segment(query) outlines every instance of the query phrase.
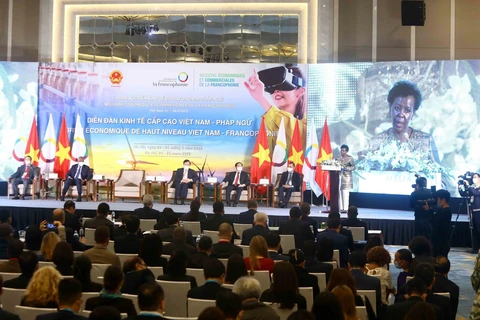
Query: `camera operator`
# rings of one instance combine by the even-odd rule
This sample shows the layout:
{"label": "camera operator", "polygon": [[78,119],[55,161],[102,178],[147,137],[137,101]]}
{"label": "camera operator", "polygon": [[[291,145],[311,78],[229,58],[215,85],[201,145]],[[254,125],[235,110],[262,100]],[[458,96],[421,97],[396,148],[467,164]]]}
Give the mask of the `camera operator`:
{"label": "camera operator", "polygon": [[463,180],[468,187],[468,195],[472,196],[473,200],[471,203],[472,216],[473,222],[472,220],[474,239],[476,240],[472,240],[474,245],[474,250],[477,251],[480,247],[480,174],[474,172],[472,182],[473,180],[473,185],[469,185],[469,183],[467,180]]}
{"label": "camera operator", "polygon": [[427,179],[424,177],[418,177],[416,180],[415,189],[412,193],[410,199],[410,207],[414,209],[414,213],[415,218],[414,225],[414,236],[423,236],[430,240],[431,238],[431,223],[433,214],[433,210],[428,206],[427,200],[432,199],[433,196],[431,191],[427,189]]}
{"label": "camera operator", "polygon": [[450,250],[449,242],[451,230],[451,225],[452,213],[449,206],[450,194],[447,190],[441,189],[436,192],[435,196],[437,203],[437,207],[436,211],[433,216],[432,223],[432,237],[433,257],[436,257],[440,255],[447,257]]}

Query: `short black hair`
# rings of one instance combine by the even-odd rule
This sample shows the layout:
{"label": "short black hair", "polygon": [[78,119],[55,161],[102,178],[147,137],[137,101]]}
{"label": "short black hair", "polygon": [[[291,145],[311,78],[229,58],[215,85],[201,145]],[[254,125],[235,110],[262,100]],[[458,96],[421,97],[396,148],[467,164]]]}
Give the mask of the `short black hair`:
{"label": "short black hair", "polygon": [[97,210],[98,214],[104,215],[108,215],[109,211],[110,213],[110,208],[108,204],[104,202],[103,202],[99,204]]}
{"label": "short black hair", "polygon": [[341,220],[336,218],[328,218],[326,223],[328,228],[331,229],[338,229],[341,224]]}
{"label": "short black hair", "polygon": [[71,208],[75,208],[76,206],[75,207],[75,202],[74,202],[71,200],[67,200],[66,202],[65,200],[64,206],[64,210],[70,209]]}
{"label": "short black hair", "polygon": [[302,216],[302,212],[300,208],[296,206],[295,206],[290,209],[289,214],[290,218],[297,219],[298,219]]}
{"label": "short black hair", "polygon": [[52,261],[57,267],[72,266],[74,261],[74,253],[70,244],[66,242],[62,241],[61,241],[56,244],[56,245],[54,249],[52,257]]}
{"label": "short black hair", "polygon": [[434,266],[435,272],[442,274],[448,274],[448,273],[450,270],[451,266],[450,262],[448,258],[444,256],[437,256],[435,260],[435,262]]}
{"label": "short black hair", "polygon": [[247,208],[250,209],[254,209],[258,208],[258,204],[256,200],[257,199],[251,198],[249,200],[248,198],[247,204]]}
{"label": "short black hair", "polygon": [[239,295],[229,290],[226,290],[221,292],[216,295],[216,306],[224,313],[225,317],[233,319],[237,318],[242,309],[242,300]]}
{"label": "short black hair", "polygon": [[27,227],[25,235],[25,244],[27,249],[30,250],[35,251],[39,251],[41,247],[41,243],[43,238],[43,234],[38,225],[31,225]]}
{"label": "short black hair", "polygon": [[422,95],[416,84],[412,83],[413,82],[402,80],[404,81],[399,81],[394,84],[390,90],[387,97],[390,108],[397,97],[404,97],[413,96],[415,100],[414,111],[418,110],[422,102]]}
{"label": "short black hair", "polygon": [[417,236],[412,239],[408,245],[409,248],[412,253],[417,257],[417,256],[426,255],[430,255],[430,254],[432,250],[432,246],[428,239],[422,236]]}
{"label": "short black hair", "polygon": [[367,262],[367,257],[366,253],[362,250],[354,250],[348,257],[348,263],[349,263],[351,267],[356,267],[361,268],[365,267],[365,266]]}
{"label": "short black hair", "polygon": [[135,215],[130,215],[130,216],[126,221],[126,226],[127,232],[131,234],[135,234],[138,232],[140,225],[140,219]]}
{"label": "short black hair", "polygon": [[8,255],[9,259],[11,258],[18,259],[23,251],[24,247],[24,246],[23,242],[17,239],[13,239],[9,241],[8,246]]}
{"label": "short black hair", "polygon": [[173,213],[169,213],[171,214],[167,214],[165,220],[168,225],[173,225],[177,223],[179,219],[177,215]]}
{"label": "short black hair", "polygon": [[349,152],[349,148],[348,145],[344,144],[342,144],[340,148],[341,149],[346,149],[346,152]]}
{"label": "short black hair", "polygon": [[302,212],[302,215],[309,215],[311,210],[310,204],[305,202],[303,202],[302,204],[301,202],[300,208]]}
{"label": "short black hair", "polygon": [[400,254],[399,255],[400,260],[403,260],[408,262],[409,263],[413,260],[412,256],[412,252],[410,250],[406,249],[399,249],[396,253]]}
{"label": "short black hair", "polygon": [[355,206],[350,206],[348,209],[347,213],[348,217],[357,217],[358,215],[358,208]]}
{"label": "short black hair", "polygon": [[427,287],[424,281],[418,278],[413,278],[406,283],[406,291],[408,295],[415,293],[419,295],[425,294],[427,291]]}
{"label": "short black hair", "polygon": [[420,177],[416,179],[416,184],[422,188],[426,188],[427,186],[427,179],[424,177]]}
{"label": "short black hair", "polygon": [[449,191],[442,189],[438,190],[437,190],[435,194],[436,198],[443,199],[447,202],[445,203],[449,203],[450,198],[450,194]]}
{"label": "short black hair", "polygon": [[157,283],[152,281],[153,282],[148,282],[142,285],[138,290],[138,306],[141,311],[157,311],[159,307],[164,300],[165,296],[163,288]]}
{"label": "short black hair", "polygon": [[211,249],[213,245],[213,241],[211,237],[207,236],[202,236],[199,241],[198,244],[198,246],[199,250],[206,251],[210,250]]}
{"label": "short black hair", "polygon": [[192,163],[191,162],[191,161],[187,159],[186,158],[183,162],[184,165],[186,162]]}
{"label": "short black hair", "polygon": [[235,165],[236,168],[238,164],[241,164],[243,167],[243,163],[241,162],[236,162]]}
{"label": "short black hair", "polygon": [[331,211],[328,215],[328,219],[341,219],[340,213],[337,211]]}
{"label": "short black hair", "polygon": [[219,278],[223,275],[225,274],[225,266],[222,262],[217,259],[213,258],[209,258],[204,264],[203,270],[204,272],[204,276],[206,279],[211,278]]}
{"label": "short black hair", "polygon": [[71,306],[78,300],[82,297],[82,288],[80,283],[77,279],[69,278],[64,278],[59,282],[58,287],[58,295],[59,305],[67,306]]}
{"label": "short black hair", "polygon": [[24,161],[26,158],[29,158],[31,162],[32,158],[32,157],[28,155],[24,157]]}
{"label": "short black hair", "polygon": [[275,248],[280,244],[281,240],[281,239],[280,235],[276,232],[272,231],[267,234],[265,238],[267,245],[268,248]]}
{"label": "short black hair", "polygon": [[94,239],[96,243],[103,243],[107,242],[110,238],[110,231],[108,227],[106,226],[100,226],[95,229],[94,235]]}
{"label": "short black hair", "polygon": [[426,286],[428,287],[429,286],[433,283],[435,275],[435,271],[433,265],[429,263],[420,263],[415,266],[414,273],[414,277],[420,279],[424,281]]}
{"label": "short black hair", "polygon": [[32,275],[35,271],[38,264],[38,255],[32,251],[25,251],[20,254],[19,261],[19,263],[21,271],[22,274],[27,275]]}
{"label": "short black hair", "polygon": [[104,277],[103,282],[105,290],[109,291],[113,291],[118,289],[124,278],[124,275],[122,271],[119,267],[115,265],[110,265],[106,270],[104,274]]}
{"label": "short black hair", "polygon": [[98,307],[97,307],[90,313],[89,320],[121,320],[121,316],[119,310],[111,306],[100,306]]}
{"label": "short black hair", "polygon": [[4,223],[12,216],[10,211],[6,209],[0,209],[0,223]]}
{"label": "short black hair", "polygon": [[224,210],[224,206],[223,202],[219,201],[215,201],[217,202],[214,202],[213,207],[213,212],[216,213],[222,213]]}

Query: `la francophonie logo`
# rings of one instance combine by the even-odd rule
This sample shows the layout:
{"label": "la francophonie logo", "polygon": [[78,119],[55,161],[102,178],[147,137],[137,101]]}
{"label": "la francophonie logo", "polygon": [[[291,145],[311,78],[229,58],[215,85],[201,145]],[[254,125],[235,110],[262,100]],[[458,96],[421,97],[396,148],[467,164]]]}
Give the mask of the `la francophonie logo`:
{"label": "la francophonie logo", "polygon": [[188,80],[188,74],[185,72],[180,72],[178,76],[178,80],[183,83],[187,82]]}

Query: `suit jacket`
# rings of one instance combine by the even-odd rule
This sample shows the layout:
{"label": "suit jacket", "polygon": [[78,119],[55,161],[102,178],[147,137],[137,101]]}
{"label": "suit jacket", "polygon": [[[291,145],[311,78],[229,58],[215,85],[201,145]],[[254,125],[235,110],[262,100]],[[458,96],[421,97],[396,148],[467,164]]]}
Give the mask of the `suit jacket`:
{"label": "suit jacket", "polygon": [[243,257],[243,249],[235,245],[225,241],[221,241],[217,243],[215,243],[212,247],[212,251],[210,256],[213,258],[222,259],[228,259],[231,255],[236,253],[237,254],[241,255]]}
{"label": "suit jacket", "polygon": [[[300,184],[301,182],[301,178],[299,173],[294,171],[293,173],[292,171],[292,186],[294,187],[294,191],[299,191]],[[288,171],[284,171],[286,172],[283,172],[280,179],[279,186],[282,186],[286,184],[287,182],[289,172]]]}
{"label": "suit jacket", "polygon": [[18,259],[9,259],[9,260],[0,264],[0,272],[13,273],[21,273],[21,271]]}
{"label": "suit jacket", "polygon": [[3,283],[3,287],[17,289],[26,289],[33,275],[25,275],[21,274],[20,276],[9,280],[7,280]]}
{"label": "suit jacket", "polygon": [[320,290],[318,284],[318,278],[315,276],[308,273],[303,267],[295,266],[295,269],[297,276],[298,283],[299,287],[312,287],[313,289],[313,297],[315,298],[320,292]]}
{"label": "suit jacket", "polygon": [[244,312],[242,320],[280,320],[279,315],[269,306],[259,301],[255,300],[250,300],[242,303],[242,309]]}
{"label": "suit jacket", "polygon": [[309,216],[305,215],[302,215],[302,219],[301,220],[308,223],[310,227],[311,225],[312,227],[314,236],[315,238],[318,233],[318,221],[314,219]]}
{"label": "suit jacket", "polygon": [[295,239],[295,247],[303,250],[304,242],[308,240],[313,240],[315,239],[308,223],[298,219],[292,219],[285,221],[281,222],[278,230],[280,235],[294,235]]}
{"label": "suit jacket", "polygon": [[356,218],[350,218],[342,220],[342,226],[349,227],[362,227],[364,228],[365,238],[366,242],[368,239],[368,227],[366,223]]}
{"label": "suit jacket", "polygon": [[207,216],[202,212],[198,212],[198,214],[196,218],[194,218],[194,217],[190,211],[181,216],[180,220],[185,221],[197,221],[201,222],[201,227],[203,223],[207,218]]}
{"label": "suit jacket", "polygon": [[271,250],[268,251],[269,257],[269,258],[275,261],[276,260],[285,261],[289,261],[289,257],[285,255],[282,255],[275,251]]}
{"label": "suit jacket", "polygon": [[257,212],[257,210],[253,209],[247,209],[249,210],[239,213],[238,219],[240,224],[251,224],[253,225],[254,216]]}
{"label": "suit jacket", "polygon": [[[9,177],[13,179],[18,178],[24,177],[23,176],[24,174],[26,169],[26,165],[25,164],[18,167],[16,172]],[[30,169],[29,171],[28,178],[33,180],[34,178],[38,178],[38,171],[36,166],[32,165],[30,165]]]}
{"label": "suit jacket", "polygon": [[152,271],[148,269],[143,270],[130,272],[126,274],[124,280],[124,284],[120,292],[127,294],[138,295],[138,289],[144,284],[150,282],[155,282],[155,277],[152,272]]}
{"label": "suit jacket", "polygon": [[107,247],[100,245],[95,245],[94,247],[90,249],[83,252],[82,255],[84,255],[90,258],[91,262],[95,264],[112,264],[117,266],[121,268],[120,261],[118,257],[115,253],[110,252],[107,248]]}
{"label": "suit jacket", "polygon": [[20,320],[19,316],[15,314],[11,313],[7,311],[3,310],[0,309],[0,319],[5,320]]}
{"label": "suit jacket", "polygon": [[436,280],[432,288],[434,293],[445,292],[449,292],[450,296],[451,308],[452,314],[456,315],[457,314],[459,299],[459,286],[441,274],[436,273],[435,278]]}
{"label": "suit jacket", "polygon": [[99,215],[94,216],[96,217],[86,220],[84,224],[84,228],[90,228],[95,229],[98,227],[102,226],[106,226],[109,228],[110,234],[110,239],[113,240],[114,238],[114,223],[106,218],[106,217]]}
{"label": "suit jacket", "polygon": [[113,298],[104,296],[97,296],[99,297],[94,297],[87,299],[85,306],[85,310],[89,310],[91,311],[100,306],[111,306],[118,310],[121,313],[126,313],[130,316],[135,316],[137,313],[135,307],[131,299],[121,297],[117,297]]}
{"label": "suit jacket", "polygon": [[377,315],[379,311],[381,303],[381,283],[380,279],[365,274],[362,270],[358,269],[352,269],[350,272],[355,280],[357,290],[375,290],[376,294]]}
{"label": "suit jacket", "polygon": [[347,264],[349,252],[348,239],[344,236],[338,233],[334,230],[328,230],[328,229],[324,231],[317,234],[317,243],[319,243],[321,239],[326,238],[331,238],[333,241],[333,248],[339,250],[340,257],[340,261],[339,262],[341,267],[343,268],[347,268]]}
{"label": "suit jacket", "polygon": [[326,275],[326,280],[328,283],[332,270],[333,272],[333,265],[328,263],[321,262],[314,260],[310,259],[306,259],[305,262],[305,270],[309,272],[310,273],[325,273]]}
{"label": "suit jacket", "polygon": [[339,233],[347,238],[348,242],[348,247],[351,253],[352,252],[355,250],[355,249],[352,232],[349,230],[345,228],[341,227]]}
{"label": "suit jacket", "polygon": [[[404,320],[406,315],[411,308],[416,304],[423,301],[420,297],[414,296],[405,301],[391,305],[386,308],[385,315],[386,315],[385,319],[394,320]],[[440,308],[434,305],[434,309],[436,314],[436,319],[439,320],[445,319]]]}
{"label": "suit jacket", "polygon": [[239,239],[239,237],[236,233],[234,228],[232,219],[229,218],[224,215],[220,214],[214,214],[214,215],[206,219],[203,224],[203,229],[206,230],[214,231],[218,231],[221,224],[224,223],[228,223],[232,226],[233,234],[232,238],[231,243],[233,243],[235,239]]}
{"label": "suit jacket", "polygon": [[[181,184],[181,179],[182,181],[183,177],[184,168],[178,168],[176,171],[174,178],[173,185],[174,189],[175,188]],[[198,180],[198,176],[196,171],[192,169],[189,169],[187,174],[187,178],[193,180],[193,183],[196,183]]]}
{"label": "suit jacket", "polygon": [[[172,225],[168,227],[169,228],[158,230],[158,234],[164,242],[173,242],[174,238],[173,237],[174,230],[179,226],[175,225]],[[187,244],[188,244],[195,247],[195,241],[194,243],[192,232],[189,230],[185,230],[186,234],[186,240]]]}
{"label": "suit jacket", "polygon": [[175,250],[179,250],[184,251],[188,255],[192,255],[196,253],[197,251],[195,247],[190,245],[185,242],[175,241],[170,243],[163,246],[162,253],[168,255],[172,255],[172,254]]}
{"label": "suit jacket", "polygon": [[212,258],[206,253],[202,251],[199,252],[197,252],[194,254],[189,256],[188,259],[187,264],[187,268],[202,269],[203,269],[205,262]]}
{"label": "suit jacket", "polygon": [[68,310],[59,310],[58,312],[40,315],[36,316],[36,320],[85,320],[88,319],[84,317],[76,314]]}
{"label": "suit jacket", "polygon": [[190,289],[187,294],[187,298],[199,299],[212,300],[216,300],[216,297],[218,293],[226,291],[230,291],[231,290],[223,287],[218,283],[214,281],[208,281],[203,285],[199,287]]}
{"label": "suit jacket", "polygon": [[143,206],[145,207],[135,209],[133,212],[133,215],[135,215],[140,219],[153,219],[158,220],[160,217],[160,211],[157,210],[146,206]]}
{"label": "suit jacket", "polygon": [[[228,183],[228,185],[232,185],[234,184],[237,171],[227,172],[226,176],[222,182]],[[239,180],[238,184],[243,184],[247,187],[250,183],[250,179],[247,172],[242,171],[240,174]]]}
{"label": "suit jacket", "polygon": [[189,275],[181,276],[172,276],[171,274],[167,273],[166,274],[158,276],[156,280],[173,281],[186,282],[190,282],[191,286],[191,288],[195,288],[197,287],[197,283],[195,277]]}
{"label": "suit jacket", "polygon": [[252,238],[258,235],[259,235],[265,238],[269,233],[269,229],[260,225],[257,225],[252,228],[248,229],[247,228],[244,232],[243,231],[241,244],[244,245],[249,245]]}
{"label": "suit jacket", "polygon": [[75,213],[76,214],[71,214],[67,212],[65,212],[65,219],[64,226],[73,230],[75,230],[78,232],[81,228],[80,218],[81,216]]}
{"label": "suit jacket", "polygon": [[[442,296],[435,294],[432,291],[428,290],[427,293],[426,302],[430,303],[431,304],[440,309],[442,315],[443,315],[441,319],[450,320],[455,320],[456,316],[456,315],[451,312],[451,306],[450,299],[447,297]],[[404,295],[397,295],[395,299],[395,304],[403,302],[407,300]],[[440,319],[437,313],[437,320]]]}
{"label": "suit jacket", "polygon": [[126,254],[138,254],[139,248],[141,243],[141,239],[135,234],[128,234],[124,237],[121,237],[117,238],[114,242],[114,249],[115,253]]}

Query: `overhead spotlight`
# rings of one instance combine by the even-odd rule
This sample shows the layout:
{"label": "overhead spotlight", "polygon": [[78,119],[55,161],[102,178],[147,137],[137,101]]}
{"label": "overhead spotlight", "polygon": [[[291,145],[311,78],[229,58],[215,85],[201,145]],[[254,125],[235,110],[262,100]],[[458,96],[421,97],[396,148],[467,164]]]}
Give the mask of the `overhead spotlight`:
{"label": "overhead spotlight", "polygon": [[172,46],[171,48],[171,52],[174,53],[176,52],[176,46]]}
{"label": "overhead spotlight", "polygon": [[196,52],[196,47],[192,47],[194,46],[190,47],[190,52],[193,54],[197,53]]}
{"label": "overhead spotlight", "polygon": [[199,55],[203,55],[204,54],[204,50],[203,47],[199,47],[198,49],[198,53]]}

